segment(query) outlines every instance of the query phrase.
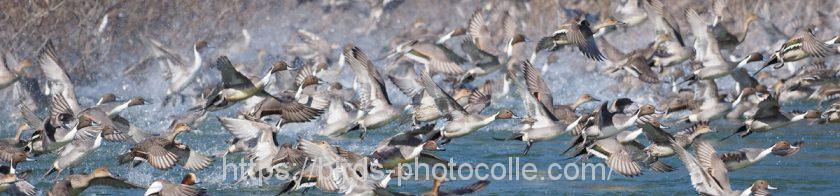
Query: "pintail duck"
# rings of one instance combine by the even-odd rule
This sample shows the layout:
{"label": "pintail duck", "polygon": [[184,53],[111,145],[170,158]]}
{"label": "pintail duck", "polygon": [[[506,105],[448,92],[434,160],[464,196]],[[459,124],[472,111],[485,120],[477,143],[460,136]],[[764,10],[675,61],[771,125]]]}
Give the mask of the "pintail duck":
{"label": "pintail duck", "polygon": [[443,150],[438,147],[435,141],[431,140],[425,141],[420,137],[431,132],[435,126],[435,124],[429,124],[407,132],[400,133],[394,136],[385,139],[379,142],[374,150],[369,156],[375,159],[386,169],[398,169],[399,164],[409,163],[420,157],[435,159],[439,159],[435,156],[422,151],[434,151]]}
{"label": "pintail duck", "polygon": [[[713,5],[715,17],[711,25],[712,27],[712,32],[720,48],[726,50],[731,51],[746,39],[751,24],[757,19],[757,15],[751,12],[747,13],[739,29],[735,25],[734,20],[727,24],[733,28],[727,28],[726,23],[723,23],[723,15],[725,7],[726,6],[723,0],[713,1]],[[736,31],[730,31],[732,30],[738,30]]]}
{"label": "pintail duck", "polygon": [[186,123],[176,123],[168,134],[148,138],[132,146],[128,153],[123,154],[118,157],[120,164],[124,164],[130,162],[135,161],[131,166],[136,166],[142,161],[147,161],[153,167],[157,169],[164,170],[170,169],[176,164],[180,164],[185,168],[191,170],[197,170],[204,169],[212,163],[212,158],[194,151],[184,144],[176,141],[176,137],[181,133],[191,129]]}
{"label": "pintail duck", "polygon": [[584,104],[591,102],[600,102],[600,100],[593,97],[591,94],[585,93],[578,97],[574,102],[570,104],[566,104],[556,105],[553,108],[553,114],[562,122],[566,124],[570,124],[578,118],[578,116],[576,112],[579,107]]}
{"label": "pintail duck", "polygon": [[37,195],[37,189],[33,185],[26,181],[20,178],[25,178],[28,174],[25,172],[19,174],[14,167],[14,163],[10,166],[0,166],[0,192],[4,192],[10,195],[23,195],[30,196]]}
{"label": "pintail duck", "polygon": [[318,133],[319,135],[330,136],[339,136],[345,134],[349,131],[354,129],[358,129],[359,122],[364,116],[364,112],[360,110],[354,105],[345,100],[345,97],[341,95],[339,91],[341,87],[339,83],[338,88],[331,87],[328,94],[330,102],[326,111],[326,115],[324,119],[324,126]]}
{"label": "pintail duck", "polygon": [[642,9],[640,5],[641,5],[639,0],[628,0],[623,4],[616,7],[616,12],[621,14],[623,16],[621,20],[628,26],[635,26],[647,20],[647,13]]}
{"label": "pintail duck", "polygon": [[779,69],[787,62],[795,62],[810,57],[815,57],[820,58],[828,56],[832,54],[836,54],[836,51],[832,51],[828,46],[837,42],[836,38],[826,41],[827,42],[820,41],[814,36],[810,29],[805,30],[801,30],[782,45],[780,49],[772,53],[768,60],[765,63],[756,73],[757,73],[768,66],[773,65],[775,69]]}
{"label": "pintail duck", "polygon": [[64,195],[80,195],[88,188],[92,186],[107,186],[119,188],[142,188],[139,186],[131,183],[112,174],[107,167],[101,167],[88,174],[76,174],[70,175],[54,183],[54,184],[47,194],[52,196],[53,195],[57,196]]}
{"label": "pintail duck", "polygon": [[[527,155],[533,143],[538,142],[551,140],[565,133],[566,124],[561,124],[560,120],[554,116],[552,109],[542,103],[538,99],[539,92],[530,92],[525,95],[529,89],[538,89],[540,88],[531,85],[537,85],[537,83],[529,82],[527,84],[528,88],[522,87],[520,89],[521,93],[526,97],[523,101],[525,101],[525,108],[527,108],[531,121],[518,132],[511,136],[506,138],[493,138],[500,141],[508,140],[519,140],[526,143],[526,147],[522,155]],[[527,73],[539,74],[534,72],[536,70],[526,60],[522,64],[526,75],[530,75]],[[545,85],[540,79],[540,84]]]}
{"label": "pintail duck", "polygon": [[274,96],[264,99],[256,105],[246,117],[253,119],[261,119],[268,116],[279,116],[279,119],[276,125],[279,129],[283,124],[294,123],[304,123],[313,120],[322,114],[323,110],[314,108],[306,105],[295,100],[292,96],[281,95],[279,96]]}
{"label": "pintail duck", "polygon": [[16,130],[15,136],[11,138],[6,138],[0,139],[0,161],[8,162],[14,165],[21,162],[26,161],[29,159],[28,157],[30,149],[26,145],[26,141],[21,140],[22,133],[30,127],[27,123],[22,123]]}
{"label": "pintail duck", "polygon": [[110,134],[117,132],[116,126],[106,113],[96,108],[89,108],[77,113],[71,110],[65,98],[60,94],[53,95],[49,115],[46,119],[41,119],[34,114],[34,112],[25,105],[21,105],[19,109],[29,124],[37,124],[36,131],[30,139],[27,145],[32,151],[36,155],[47,153],[54,151],[73,141],[79,131],[84,128],[93,125],[105,133]]}
{"label": "pintail duck", "polygon": [[346,195],[372,195],[375,189],[382,188],[379,183],[369,175],[372,168],[377,167],[376,161],[366,156],[362,156],[335,146],[330,145],[328,142],[322,141],[317,143],[304,139],[299,139],[298,143],[300,149],[304,152],[305,156],[310,157],[313,162],[299,172],[294,175],[292,180],[286,183],[280,193],[281,194],[287,193],[303,187],[315,186],[325,192],[333,192],[342,193]]}
{"label": "pintail duck", "polygon": [[665,5],[659,0],[645,0],[645,10],[650,14],[647,14],[650,19],[654,22],[655,29],[658,34],[666,34],[670,35],[675,38],[681,47],[685,47],[686,45],[683,38],[678,24],[675,17],[667,10],[665,9]]}
{"label": "pintail duck", "polygon": [[821,124],[830,123],[836,123],[840,122],[840,103],[835,102],[830,105],[823,113],[821,119],[817,121]]}
{"label": "pintail duck", "polygon": [[654,171],[663,172],[668,172],[676,170],[669,165],[656,159],[655,157],[649,159],[644,151],[645,146],[634,140],[623,142],[618,139],[621,137],[611,137],[609,138],[601,139],[594,142],[593,146],[586,149],[588,153],[605,160],[608,167],[622,175],[629,177],[635,177],[643,174],[643,167],[647,167]]}
{"label": "pintail duck", "polygon": [[[404,69],[405,73],[399,76],[389,75],[389,78],[392,82],[400,91],[411,99],[412,103],[408,105],[406,109],[414,110],[411,115],[412,124],[416,126],[420,123],[425,122],[429,122],[437,120],[445,115],[444,111],[439,110],[435,104],[435,100],[430,91],[425,89],[418,75],[417,75],[413,64],[408,64]],[[455,92],[456,96],[461,95],[466,98],[469,90],[465,88]]]}
{"label": "pintail duck", "polygon": [[[531,58],[534,60],[534,55],[543,50],[548,50],[553,51],[558,49],[562,46],[574,44],[587,58],[598,61],[602,61],[604,57],[599,50],[594,39],[594,32],[587,20],[583,19],[573,19],[559,26],[559,30],[553,32],[550,36],[541,38],[537,44],[534,54]],[[603,29],[609,25],[599,26]],[[597,31],[601,29],[594,29]]]}
{"label": "pintail duck", "polygon": [[159,196],[168,195],[196,196],[202,196],[207,194],[205,189],[194,186],[197,182],[197,176],[193,173],[188,173],[183,179],[180,183],[173,183],[166,180],[160,179],[153,182],[149,186],[143,196],[161,195]]}
{"label": "pintail duck", "polygon": [[[208,47],[207,41],[198,41],[193,44],[191,49],[192,53],[192,63],[188,64],[189,57],[184,55],[180,52],[175,51],[165,46],[157,40],[146,38],[147,47],[151,54],[150,60],[155,60],[161,68],[165,70],[164,78],[170,82],[169,87],[167,87],[162,105],[167,105],[174,96],[179,96],[183,100],[182,91],[196,80],[197,74],[204,63],[202,54]],[[123,74],[131,74],[135,72],[143,65],[148,63],[143,63],[132,66],[130,66],[123,70]]]}
{"label": "pintail duck", "polygon": [[[76,166],[101,146],[103,138],[102,137],[102,127],[91,125],[79,125],[84,127],[79,130],[74,136],[73,141],[63,147],[58,154],[58,156],[52,164],[52,168],[43,175],[47,176],[55,172],[59,177],[63,170],[72,168]],[[83,121],[79,123],[92,123],[89,121]]]}
{"label": "pintail duck", "polygon": [[465,72],[461,65],[467,61],[459,56],[444,45],[421,42],[416,40],[414,40],[397,46],[394,52],[388,55],[386,58],[390,58],[398,55],[402,55],[415,62],[423,64],[436,74],[442,74],[452,76],[462,76]]}
{"label": "pintail duck", "polygon": [[696,53],[695,59],[701,61],[703,68],[699,69],[693,71],[689,78],[694,80],[699,79],[707,80],[720,78],[731,74],[734,69],[742,68],[749,63],[754,62],[761,61],[763,57],[758,53],[752,53],[742,60],[736,63],[727,61],[721,54],[718,42],[715,38],[709,25],[704,19],[699,16],[697,12],[692,9],[688,9],[686,12],[686,16],[696,37],[694,45],[694,49]]}
{"label": "pintail duck", "polygon": [[[763,98],[761,94],[767,93],[769,92],[759,92],[753,88],[747,87],[742,90],[736,99],[732,104],[732,110],[727,113],[726,116],[727,119],[740,119],[748,114],[753,113],[758,109],[758,105]],[[766,91],[766,89],[763,90]]]}
{"label": "pintail duck", "polygon": [[732,190],[729,180],[729,173],[725,166],[724,162],[720,159],[712,145],[706,141],[700,140],[695,143],[695,155],[688,153],[685,148],[678,145],[673,145],[673,147],[686,168],[691,178],[691,183],[694,188],[699,194],[710,195],[744,195],[765,193],[769,194],[768,189],[772,190],[777,188],[768,185],[766,181],[760,180],[755,181],[751,187],[743,191]]}
{"label": "pintail duck", "polygon": [[54,46],[51,41],[47,41],[42,52],[41,52],[39,61],[40,67],[48,81],[46,86],[45,93],[52,96],[60,94],[66,103],[68,108],[72,111],[81,111],[82,109],[76,100],[75,87],[62,67],[66,67],[57,57]]}
{"label": "pintail duck", "polygon": [[754,164],[766,157],[767,155],[772,154],[779,156],[790,156],[795,154],[801,149],[802,141],[791,144],[787,141],[779,141],[772,146],[766,149],[760,148],[742,148],[735,151],[724,153],[720,155],[720,159],[724,162],[728,171],[732,171],[744,168]]}
{"label": "pintail duck", "polygon": [[252,81],[234,68],[227,56],[220,56],[216,62],[216,68],[219,69],[222,75],[222,81],[209,98],[204,108],[212,111],[225,108],[235,103],[249,98],[256,95],[261,97],[274,98],[263,89],[271,82],[272,74],[280,71],[279,67],[272,65],[270,71],[256,82]]}
{"label": "pintail duck", "polygon": [[665,41],[663,36],[658,36],[656,40],[648,47],[634,50],[627,54],[624,53],[617,49],[604,38],[599,38],[600,41],[610,68],[607,69],[608,74],[620,70],[624,70],[631,75],[646,83],[659,83],[660,81],[657,73],[651,69],[654,65],[652,59],[656,51],[659,50],[660,45]]}
{"label": "pintail duck", "polygon": [[666,157],[674,155],[675,151],[673,145],[676,145],[686,149],[689,146],[698,138],[707,133],[714,132],[714,130],[705,122],[698,123],[672,135],[662,129],[658,121],[653,121],[642,124],[642,128],[645,135],[651,143],[649,146],[644,149],[646,154],[652,157]]}
{"label": "pintail duck", "polygon": [[724,101],[719,97],[717,85],[714,80],[701,80],[700,85],[701,83],[703,91],[702,94],[702,102],[699,107],[692,111],[692,113],[684,118],[689,122],[695,123],[700,122],[708,122],[722,117],[728,112],[732,109],[732,104]]}
{"label": "pintail duck", "polygon": [[498,119],[503,119],[518,118],[508,109],[503,109],[495,114],[487,116],[476,113],[469,113],[448,94],[441,89],[432,79],[427,70],[421,72],[420,80],[421,80],[425,90],[434,98],[436,107],[440,110],[445,112],[451,119],[439,129],[436,132],[432,138],[444,140],[441,144],[446,144],[454,138],[462,137],[484,127],[490,123]]}
{"label": "pintail duck", "polygon": [[[219,120],[225,129],[234,136],[234,141],[232,145],[228,147],[222,156],[225,156],[228,152],[245,151],[252,162],[246,173],[247,177],[256,177],[260,174],[267,175],[272,172],[276,161],[288,157],[288,151],[281,148],[275,139],[278,129],[270,125],[260,122],[242,119],[219,117]],[[302,158],[292,158],[289,165],[294,164],[302,164]]]}
{"label": "pintail duck", "polygon": [[[641,122],[654,117],[663,112],[656,111],[654,105],[644,105],[632,113],[627,113],[623,111],[616,111],[606,104],[608,103],[603,103],[598,110],[598,115],[596,118],[595,129],[587,129],[585,135],[599,139],[612,137],[621,132],[636,126]],[[615,105],[617,101],[614,101],[613,105]]]}
{"label": "pintail duck", "polygon": [[347,62],[351,67],[355,74],[356,82],[360,85],[354,85],[362,100],[361,108],[365,113],[364,117],[359,121],[359,125],[362,130],[362,139],[368,129],[375,129],[384,126],[400,117],[402,113],[401,108],[393,105],[388,97],[384,81],[372,62],[360,49],[351,45],[344,48],[343,53]]}
{"label": "pintail duck", "polygon": [[19,77],[18,75],[24,71],[27,67],[31,66],[31,63],[22,63],[15,69],[10,69],[7,61],[5,57],[0,57],[0,90],[5,89],[13,84],[18,81]]}
{"label": "pintail duck", "polygon": [[750,118],[746,120],[744,125],[740,127],[730,135],[723,139],[725,140],[734,135],[738,134],[742,137],[745,137],[755,132],[764,132],[789,125],[802,120],[813,119],[818,119],[822,117],[820,111],[814,110],[810,110],[803,112],[781,113],[779,103],[772,95],[767,95],[762,101],[758,103],[758,110]]}

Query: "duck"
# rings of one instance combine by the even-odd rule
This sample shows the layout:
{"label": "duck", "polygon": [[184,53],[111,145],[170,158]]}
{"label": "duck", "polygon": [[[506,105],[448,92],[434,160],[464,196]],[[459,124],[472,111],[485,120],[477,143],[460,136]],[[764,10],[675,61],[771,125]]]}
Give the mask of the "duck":
{"label": "duck", "polygon": [[730,135],[721,140],[727,139],[732,136],[738,134],[742,137],[745,137],[755,132],[765,132],[789,125],[804,120],[815,120],[821,118],[821,112],[817,110],[808,110],[804,112],[781,113],[779,103],[772,95],[766,95],[766,97],[758,103],[758,110],[748,119],[743,123],[745,124],[741,126]]}
{"label": "duck", "polygon": [[48,81],[45,89],[45,94],[52,96],[59,94],[62,94],[61,98],[66,102],[70,111],[81,111],[82,109],[77,100],[75,92],[75,87],[67,74],[62,67],[67,67],[56,55],[55,47],[50,39],[48,40],[44,46],[39,58],[40,67]]}
{"label": "duck", "polygon": [[4,192],[10,195],[23,195],[30,196],[37,195],[38,190],[32,184],[21,178],[25,178],[26,172],[19,174],[14,167],[14,164],[13,164],[9,166],[0,166],[0,192]]}
{"label": "duck", "polygon": [[686,168],[691,178],[691,183],[695,190],[698,194],[713,195],[746,195],[764,193],[769,194],[768,189],[772,190],[776,189],[763,180],[757,180],[748,188],[742,191],[732,189],[729,180],[729,172],[713,147],[708,141],[700,140],[695,143],[695,155],[688,153],[685,148],[678,145],[673,145],[673,147]]}
{"label": "duck", "polygon": [[765,92],[758,92],[754,88],[748,87],[741,90],[741,91],[737,98],[733,101],[732,106],[733,109],[726,114],[726,119],[732,119],[739,120],[748,114],[755,113],[756,110],[758,110],[758,105],[762,98],[760,94],[767,93]]}
{"label": "duck", "polygon": [[278,96],[273,96],[270,98],[266,98],[259,102],[246,116],[252,119],[261,119],[270,116],[280,116],[275,126],[279,128],[284,124],[293,123],[302,123],[309,122],[315,119],[324,113],[322,109],[318,109],[296,101],[294,97],[283,94]]}
{"label": "duck", "polygon": [[811,29],[804,30],[801,30],[788,40],[766,60],[764,64],[756,73],[771,65],[774,65],[774,69],[778,69],[788,62],[794,62],[811,57],[821,58],[832,54],[836,54],[836,52],[831,50],[828,46],[835,43],[837,39],[832,39],[825,42],[818,40],[813,34]]}
{"label": "duck", "polygon": [[118,176],[112,174],[107,167],[101,167],[88,174],[75,174],[67,176],[60,180],[56,181],[50,189],[47,195],[80,195],[88,188],[92,186],[106,186],[118,188],[126,188],[133,189],[141,187],[118,177]]}
{"label": "duck", "polygon": [[271,81],[272,75],[280,70],[279,67],[272,65],[268,73],[255,82],[252,81],[241,73],[237,71],[227,56],[222,56],[217,59],[215,66],[222,73],[222,81],[212,93],[204,107],[206,109],[213,111],[226,108],[237,102],[247,99],[253,96],[257,96],[271,98],[276,98],[267,93],[264,89]]}
{"label": "duck", "polygon": [[[445,116],[445,113],[437,108],[434,98],[425,88],[421,82],[419,77],[416,73],[415,68],[413,64],[408,64],[404,66],[404,74],[400,75],[392,74],[388,76],[390,80],[401,92],[412,100],[412,103],[405,107],[406,110],[413,110],[411,117],[412,125],[417,126],[421,123],[434,121]],[[462,89],[462,91],[456,91],[456,96],[461,95],[464,97],[469,97],[465,94],[471,92],[467,89]]]}
{"label": "duck", "polygon": [[644,22],[648,19],[647,14],[642,8],[639,0],[628,0],[623,4],[616,7],[616,12],[623,16],[621,20],[628,26],[635,26]]}
{"label": "duck", "polygon": [[392,104],[388,96],[386,87],[383,79],[373,64],[366,55],[357,47],[349,45],[344,48],[343,52],[346,62],[351,66],[356,77],[356,82],[361,85],[354,85],[361,98],[361,107],[365,113],[364,117],[359,122],[359,126],[362,130],[361,138],[363,138],[368,129],[375,129],[384,126],[393,121],[400,118],[402,114],[401,108]]}
{"label": "duck", "polygon": [[434,82],[429,74],[428,70],[421,71],[420,79],[425,89],[431,94],[438,109],[445,112],[450,118],[448,122],[441,126],[439,129],[435,130],[433,138],[442,140],[441,145],[449,143],[452,139],[462,137],[486,126],[495,120],[504,119],[519,118],[509,109],[503,109],[492,115],[485,115],[474,113],[469,113],[448,94],[444,91]]}
{"label": "duck", "polygon": [[27,67],[31,66],[31,63],[21,63],[18,67],[11,70],[5,57],[0,57],[0,90],[4,89],[12,85],[19,80],[19,74],[24,72]]}
{"label": "duck", "polygon": [[688,122],[694,123],[701,122],[708,122],[724,117],[727,112],[731,111],[733,105],[720,99],[718,92],[717,83],[713,80],[701,80],[700,85],[701,83],[703,91],[702,94],[702,102],[699,107],[692,111],[692,113],[683,118]]}
{"label": "duck", "polygon": [[148,188],[144,194],[144,196],[159,195],[173,195],[194,196],[198,196],[207,195],[206,189],[194,186],[197,182],[197,176],[193,173],[189,173],[184,176],[183,180],[179,183],[173,183],[163,179],[156,180],[150,184]]}
{"label": "duck", "polygon": [[703,122],[697,123],[674,134],[673,135],[663,130],[659,122],[657,121],[650,121],[643,124],[642,125],[643,132],[650,142],[652,143],[644,149],[645,153],[652,157],[667,157],[672,156],[676,153],[671,145],[675,145],[686,148],[703,135],[713,132],[715,132],[715,130],[711,128],[707,122]]}
{"label": "duck", "polygon": [[606,164],[614,171],[624,176],[631,177],[642,176],[644,167],[647,167],[654,171],[663,172],[668,172],[676,170],[669,165],[654,158],[648,158],[642,149],[646,148],[640,143],[633,140],[626,142],[619,141],[618,137],[611,137],[609,138],[601,139],[594,142],[594,144],[586,149],[587,153],[594,155],[594,156],[605,160]]}
{"label": "duck", "polygon": [[388,58],[392,58],[395,56],[404,56],[410,60],[424,65],[432,70],[436,74],[441,74],[451,76],[462,76],[466,71],[460,66],[467,61],[442,44],[421,42],[417,40],[413,40],[399,45],[395,49],[395,51],[385,57]]}
{"label": "duck", "polygon": [[27,123],[22,123],[16,130],[14,137],[10,138],[6,138],[0,139],[0,161],[8,162],[14,165],[29,159],[29,151],[32,150],[25,146],[27,141],[21,140],[22,133],[30,127]]}
{"label": "duck", "polygon": [[[590,23],[584,19],[573,19],[560,25],[559,30],[555,31],[549,36],[541,38],[538,42],[535,51],[530,59],[533,61],[537,53],[543,50],[548,50],[553,51],[562,46],[573,44],[577,46],[580,51],[588,58],[597,61],[603,61],[604,57],[599,50],[594,39],[594,32],[601,29],[595,29],[595,31],[590,27]],[[606,24],[605,26],[601,26],[601,28],[607,28]]]}
{"label": "duck", "polygon": [[578,116],[576,112],[578,108],[584,104],[592,102],[599,102],[602,101],[594,97],[588,93],[584,93],[579,96],[573,103],[569,104],[561,104],[553,106],[553,114],[562,122],[566,124],[570,124],[578,118]]}
{"label": "duck", "polygon": [[804,142],[800,141],[795,143],[791,143],[783,140],[777,142],[772,146],[768,148],[742,148],[735,151],[727,152],[720,155],[720,159],[725,163],[727,171],[734,171],[748,167],[767,157],[767,155],[772,154],[779,156],[790,156],[795,154],[801,150],[801,146]]}
{"label": "duck", "polygon": [[[146,38],[144,43],[147,43],[148,50],[152,53],[151,55],[159,58],[158,63],[165,71],[164,78],[170,82],[165,92],[165,97],[161,103],[162,105],[166,105],[171,101],[174,96],[180,96],[183,101],[182,91],[195,82],[197,75],[204,63],[203,58],[203,53],[208,49],[208,42],[201,40],[197,41],[191,46],[192,57],[191,64],[188,64],[188,57],[165,46],[157,40]],[[130,66],[123,70],[123,74],[132,74],[140,67]]]}
{"label": "duck", "polygon": [[[434,128],[436,124],[428,124],[421,127],[386,138],[379,142],[369,156],[380,162],[382,168],[389,169],[393,169],[402,170],[397,167],[401,164],[412,162],[420,157],[434,159],[438,159],[437,157],[428,153],[428,151],[440,151],[445,150],[438,147],[436,142],[433,140],[425,140],[421,137],[431,132]],[[438,160],[441,162],[446,162],[442,160]],[[400,173],[401,171],[396,172]]]}
{"label": "duck", "polygon": [[138,143],[133,145],[129,151],[123,154],[118,157],[120,164],[123,164],[134,161],[133,166],[139,165],[142,161],[148,162],[154,169],[165,170],[172,168],[176,164],[180,164],[185,168],[191,170],[197,170],[204,169],[212,163],[212,157],[199,153],[191,149],[185,144],[176,141],[176,137],[182,133],[191,129],[186,123],[176,123],[169,133],[158,136],[148,138]]}
{"label": "duck", "polygon": [[59,151],[58,156],[52,164],[51,169],[44,174],[45,177],[53,173],[56,173],[58,177],[64,169],[70,169],[75,167],[99,148],[102,144],[103,137],[102,136],[102,127],[91,125],[91,120],[82,119],[79,126],[82,126],[73,139],[73,141],[66,145]]}
{"label": "duck", "polygon": [[385,188],[379,185],[383,183],[369,177],[371,168],[375,168],[378,164],[369,157],[360,155],[346,150],[340,147],[334,146],[325,141],[320,141],[316,142],[300,138],[298,138],[298,145],[302,152],[314,162],[324,164],[309,164],[299,172],[295,173],[290,181],[280,186],[283,188],[279,194],[287,193],[301,188],[314,186],[325,192],[342,193],[346,195],[372,195],[376,189]]}
{"label": "duck", "polygon": [[[528,113],[532,115],[530,119],[532,119],[529,125],[525,126],[518,132],[511,136],[506,138],[493,138],[500,141],[511,140],[519,140],[526,143],[526,147],[522,154],[526,156],[534,143],[551,140],[565,133],[565,128],[569,125],[565,124],[561,124],[560,120],[555,116],[549,107],[538,101],[535,95],[539,95],[539,92],[525,93],[529,90],[526,89],[536,89],[529,86],[529,88],[521,87],[520,91],[528,95],[521,95],[528,97],[522,101],[527,102],[523,105],[529,110]],[[522,65],[526,75],[530,73],[538,74],[531,64],[524,60],[523,65]],[[526,85],[532,85],[535,83],[529,83]]]}
{"label": "duck", "polygon": [[752,62],[762,61],[762,55],[758,53],[753,53],[736,63],[727,61],[721,54],[718,42],[715,38],[709,25],[704,19],[700,17],[698,13],[692,9],[688,9],[686,12],[686,16],[696,37],[694,45],[694,49],[696,53],[695,59],[699,60],[703,67],[699,69],[694,70],[688,77],[693,80],[700,79],[707,80],[720,78],[726,76],[728,76],[736,69],[742,68]]}
{"label": "duck", "polygon": [[19,108],[26,118],[28,123],[39,125],[27,143],[27,147],[36,155],[52,152],[59,149],[74,140],[79,130],[87,126],[94,124],[101,128],[101,131],[108,133],[114,133],[116,130],[116,126],[106,113],[94,108],[86,109],[78,113],[71,110],[65,98],[60,93],[52,96],[49,116],[45,119],[39,119],[29,107],[22,104]]}
{"label": "duck", "polygon": [[665,5],[659,0],[645,0],[645,8],[646,12],[648,12],[647,16],[651,19],[654,24],[655,30],[658,34],[667,34],[676,39],[676,40],[680,47],[686,47],[679,25],[673,15],[669,11],[665,9]]}
{"label": "duck", "polygon": [[620,70],[624,70],[629,74],[644,82],[654,84],[661,82],[657,73],[651,69],[654,65],[652,59],[655,53],[664,42],[664,36],[657,36],[657,39],[652,43],[648,47],[634,50],[626,54],[617,49],[604,38],[598,38],[606,55],[607,63],[609,67],[606,72],[611,73]]}
{"label": "duck", "polygon": [[364,117],[365,113],[357,108],[352,104],[348,103],[349,100],[345,100],[344,96],[340,95],[341,86],[340,83],[335,83],[339,86],[332,85],[329,90],[329,105],[325,111],[326,115],[323,119],[324,125],[317,133],[324,136],[338,136],[346,134],[350,130],[358,129],[359,122]]}
{"label": "duck", "polygon": [[[738,27],[735,27],[734,20],[731,24],[732,28],[727,28],[724,23],[717,21],[723,21],[722,10],[719,12],[716,10],[721,9],[725,9],[725,4],[724,6],[722,0],[713,1],[713,6],[715,10],[715,20],[711,23],[712,28],[712,32],[719,45],[721,49],[732,51],[737,46],[741,44],[745,40],[750,28],[750,26],[754,21],[758,19],[757,15],[751,12],[747,13],[739,29],[733,29]],[[730,29],[736,30],[738,31],[730,31]]]}
{"label": "duck", "polygon": [[[249,159],[252,163],[245,174],[247,178],[259,177],[260,175],[268,175],[273,171],[274,161],[280,159],[281,151],[281,146],[279,146],[275,138],[278,132],[276,128],[270,125],[260,122],[243,119],[229,118],[223,117],[218,118],[225,130],[234,136],[234,141],[239,141],[228,147],[223,156],[230,152],[243,151],[247,153]],[[246,179],[240,179],[239,182]]]}

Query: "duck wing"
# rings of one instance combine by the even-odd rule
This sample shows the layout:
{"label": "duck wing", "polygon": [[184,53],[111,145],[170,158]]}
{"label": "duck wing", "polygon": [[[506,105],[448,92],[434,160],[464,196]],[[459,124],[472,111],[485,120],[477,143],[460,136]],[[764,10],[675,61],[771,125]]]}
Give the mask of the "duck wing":
{"label": "duck wing", "polygon": [[448,195],[464,195],[474,193],[482,190],[487,187],[490,183],[490,181],[486,180],[482,180],[472,184],[456,189],[448,191],[442,191],[437,194],[443,196]]}
{"label": "duck wing", "polygon": [[223,88],[228,88],[246,86],[254,86],[251,80],[235,69],[231,62],[227,56],[222,56],[217,59],[216,64],[216,68],[221,72],[222,78],[222,84]]}
{"label": "duck wing", "polygon": [[47,92],[52,95],[58,94],[62,94],[62,97],[72,111],[80,111],[81,109],[76,99],[75,88],[67,74],[62,67],[66,66],[57,58],[54,45],[48,40],[41,54],[39,64],[48,82],[48,87]]}

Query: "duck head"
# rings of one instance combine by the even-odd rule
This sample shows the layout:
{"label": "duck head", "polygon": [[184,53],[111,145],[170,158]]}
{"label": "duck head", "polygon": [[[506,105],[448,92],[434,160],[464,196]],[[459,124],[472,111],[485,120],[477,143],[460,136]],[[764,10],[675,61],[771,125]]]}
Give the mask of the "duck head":
{"label": "duck head", "polygon": [[173,131],[176,132],[181,132],[190,131],[191,129],[191,127],[185,123],[176,123],[173,128]]}
{"label": "duck head", "polygon": [[516,119],[521,118],[517,116],[509,109],[503,109],[497,113],[495,117],[497,119]]}
{"label": "duck head", "polygon": [[283,71],[290,70],[290,68],[288,64],[284,61],[280,61],[273,64],[272,65],[271,73],[273,74],[277,72]]}
{"label": "duck head", "polygon": [[185,175],[181,182],[181,184],[186,185],[194,185],[199,183],[195,174],[193,173],[189,173]]}
{"label": "duck head", "polygon": [[97,105],[108,103],[116,101],[116,96],[112,93],[107,93],[102,95],[97,103]]}
{"label": "duck head", "polygon": [[756,192],[762,190],[775,190],[778,188],[770,186],[768,182],[764,180],[756,180],[749,189],[753,192]]}
{"label": "duck head", "polygon": [[638,109],[637,114],[637,115],[642,116],[654,114],[659,112],[656,111],[654,106],[649,104],[645,105],[644,105]]}
{"label": "duck head", "polygon": [[792,144],[787,141],[782,140],[773,145],[771,152],[776,155],[781,156],[788,156],[796,154],[801,148],[800,149],[801,145],[805,142],[801,141],[797,142],[793,144]]}
{"label": "duck head", "polygon": [[145,99],[142,97],[134,97],[128,101],[128,106],[132,106],[143,105],[145,104]]}
{"label": "duck head", "polygon": [[439,148],[438,144],[434,141],[432,140],[428,140],[430,141],[426,141],[423,146],[423,150],[436,151],[443,151],[446,149],[443,149]]}
{"label": "duck head", "polygon": [[195,51],[198,52],[202,52],[206,49],[208,48],[208,42],[207,42],[203,40],[198,40],[200,41],[195,42],[194,47]]}
{"label": "duck head", "polygon": [[736,67],[738,68],[742,68],[746,65],[753,62],[759,62],[763,61],[763,57],[761,53],[755,52],[753,53],[752,53],[739,62]]}
{"label": "duck head", "polygon": [[109,167],[102,167],[95,169],[90,175],[96,178],[113,177],[108,168]]}
{"label": "duck head", "polygon": [[748,87],[743,89],[739,95],[736,99],[736,100],[732,102],[732,107],[736,107],[737,106],[747,97],[751,95],[755,94],[755,89],[750,87]]}

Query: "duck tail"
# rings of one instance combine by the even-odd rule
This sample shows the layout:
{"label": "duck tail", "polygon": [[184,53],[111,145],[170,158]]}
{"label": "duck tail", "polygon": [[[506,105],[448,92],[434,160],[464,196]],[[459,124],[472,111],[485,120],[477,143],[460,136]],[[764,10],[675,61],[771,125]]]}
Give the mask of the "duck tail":
{"label": "duck tail", "polygon": [[[737,134],[741,133],[743,137],[749,134],[749,129],[748,131],[747,125],[744,125],[740,127],[735,131],[733,133],[722,139],[719,141],[723,141]],[[743,133],[746,132],[746,134]]]}
{"label": "duck tail", "polygon": [[50,170],[49,170],[41,177],[44,178],[45,178],[53,173],[55,173],[57,171],[55,167],[51,167]]}
{"label": "duck tail", "polygon": [[294,189],[296,182],[293,180],[291,180],[281,185],[281,191],[276,195],[282,195],[290,193]]}
{"label": "duck tail", "polygon": [[752,76],[754,77],[764,69],[769,66],[778,63],[780,63],[779,58],[778,60],[777,55],[773,54],[775,55],[771,55],[770,59],[763,64],[761,68],[756,71]]}
{"label": "duck tail", "polygon": [[501,141],[518,140],[522,140],[522,137],[525,135],[522,133],[516,133],[506,138],[501,138],[493,137],[494,140]]}

